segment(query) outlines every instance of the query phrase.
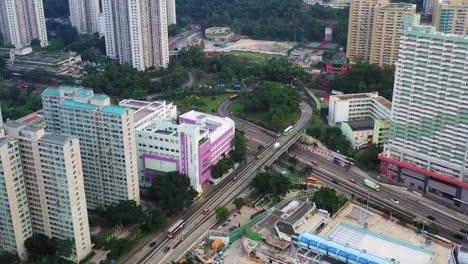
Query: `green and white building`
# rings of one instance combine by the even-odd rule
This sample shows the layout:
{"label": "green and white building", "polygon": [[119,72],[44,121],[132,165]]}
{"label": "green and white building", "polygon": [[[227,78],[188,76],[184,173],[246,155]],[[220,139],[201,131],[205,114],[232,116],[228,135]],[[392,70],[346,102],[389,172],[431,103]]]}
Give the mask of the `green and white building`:
{"label": "green and white building", "polygon": [[370,93],[364,93],[337,95],[330,96],[328,118],[329,126],[340,126],[343,134],[345,135],[355,149],[359,149],[368,147],[373,144],[383,144],[387,142],[389,128],[390,124],[392,103],[380,95],[375,91]]}
{"label": "green and white building", "polygon": [[27,255],[24,241],[32,235],[32,228],[24,178],[21,163],[21,159],[18,141],[12,138],[8,138],[3,136],[0,140],[0,231],[0,251],[4,251],[16,254],[23,260],[27,260]]}
{"label": "green and white building", "polygon": [[390,128],[389,139],[381,159],[381,172],[389,177],[399,181],[414,189],[428,194],[448,204],[468,210],[468,73],[468,37],[459,35],[447,34],[436,32],[433,27],[419,26],[403,28],[399,57],[396,67],[392,114],[392,124]]}
{"label": "green and white building", "polygon": [[94,94],[92,90],[80,87],[72,87],[64,86],[59,88],[48,88],[42,94],[43,109],[46,122],[47,131],[79,137],[87,205],[91,209],[101,206],[106,207],[121,201],[134,200],[140,204],[137,161],[133,112],[123,107],[111,105],[109,96]]}
{"label": "green and white building", "polygon": [[40,233],[49,237],[73,242],[71,260],[78,261],[82,259],[91,252],[91,244],[79,145],[78,139],[74,137],[48,133],[43,128],[26,125],[24,122],[10,121],[5,125],[6,135],[2,133],[0,140],[0,197],[2,204],[0,211],[5,211],[0,214],[0,248],[11,253],[17,253],[24,261],[27,257],[24,241],[34,233]]}

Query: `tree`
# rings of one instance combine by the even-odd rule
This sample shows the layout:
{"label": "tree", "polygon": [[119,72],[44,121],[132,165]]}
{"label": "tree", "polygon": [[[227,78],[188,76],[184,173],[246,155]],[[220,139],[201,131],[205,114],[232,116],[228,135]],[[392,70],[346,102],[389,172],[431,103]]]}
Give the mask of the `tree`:
{"label": "tree", "polygon": [[304,177],[310,175],[312,173],[313,169],[310,165],[306,165],[300,172],[300,174]]}
{"label": "tree", "polygon": [[279,200],[281,196],[283,196],[287,194],[290,188],[291,184],[290,180],[285,176],[279,173],[274,171],[271,168],[267,168],[265,172],[261,172],[256,175],[252,181],[251,186],[254,187],[257,192],[264,195],[268,194],[272,195],[275,199]]}
{"label": "tree", "polygon": [[244,198],[239,197],[234,199],[233,203],[236,207],[238,212],[240,213],[241,210],[243,206],[244,206],[248,203],[247,202]]}
{"label": "tree", "polygon": [[346,197],[337,194],[336,190],[328,187],[321,187],[318,191],[314,193],[313,201],[314,201],[317,207],[317,208],[326,210],[333,214],[337,212],[347,201]]}
{"label": "tree", "polygon": [[168,33],[169,37],[170,37],[180,34],[182,32],[182,28],[178,25],[176,24],[172,24],[168,26]]}
{"label": "tree", "polygon": [[223,159],[219,161],[214,165],[213,165],[211,169],[212,177],[215,179],[221,178],[224,175],[231,169],[234,167],[234,161],[230,159]]}
{"label": "tree", "polygon": [[184,208],[189,207],[192,203],[194,198],[196,197],[197,193],[190,184],[190,180],[188,177],[177,172],[170,172],[165,175],[157,176],[153,181],[150,190],[151,197],[155,201],[157,206],[165,212],[167,216],[171,216],[181,212]]}
{"label": "tree", "polygon": [[72,240],[63,240],[55,238],[51,240],[56,250],[57,256],[65,258],[69,258],[72,255],[74,246],[74,241]]}
{"label": "tree", "polygon": [[45,235],[41,234],[34,234],[34,235],[25,240],[25,246],[28,252],[29,258],[32,260],[37,260],[44,256],[50,256],[54,255],[56,251],[54,243]]}
{"label": "tree", "polygon": [[107,216],[110,221],[114,224],[121,224],[127,226],[137,224],[143,222],[145,217],[144,213],[140,205],[139,207],[134,200],[128,200],[126,201],[122,201],[116,205],[110,206],[107,210]]}
{"label": "tree", "polygon": [[216,220],[217,218],[218,222],[226,222],[229,217],[230,212],[229,211],[226,207],[219,207],[215,209],[216,216]]}
{"label": "tree", "polygon": [[297,156],[293,155],[295,156],[290,156],[288,159],[289,163],[291,163],[291,165],[295,168],[299,162],[299,158],[298,160]]}
{"label": "tree", "polygon": [[245,158],[246,152],[247,150],[246,145],[246,141],[245,136],[243,132],[239,130],[236,130],[235,133],[233,142],[234,148],[234,149],[231,153],[231,157],[233,161],[238,163],[243,161]]}
{"label": "tree", "polygon": [[356,162],[358,166],[359,167],[365,170],[377,170],[378,168],[379,162],[378,155],[383,151],[382,147],[376,146],[378,145],[373,144],[369,149],[358,152],[355,156]]}
{"label": "tree", "polygon": [[21,262],[21,261],[17,254],[7,253],[9,252],[2,252],[4,253],[0,254],[0,263],[16,264],[20,264]]}
{"label": "tree", "polygon": [[159,208],[152,208],[148,210],[147,210],[146,214],[145,227],[149,230],[155,230],[163,226],[167,223],[167,218],[164,212]]}

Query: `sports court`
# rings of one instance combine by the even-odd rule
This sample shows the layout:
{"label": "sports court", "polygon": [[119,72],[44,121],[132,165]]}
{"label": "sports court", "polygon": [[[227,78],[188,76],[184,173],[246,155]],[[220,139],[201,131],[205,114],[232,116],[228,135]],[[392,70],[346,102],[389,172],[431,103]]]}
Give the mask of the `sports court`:
{"label": "sports court", "polygon": [[395,263],[406,264],[428,264],[433,263],[436,254],[432,251],[413,245],[385,236],[373,232],[347,223],[341,222],[331,232],[328,237],[330,240],[349,247],[360,250],[366,253],[390,260],[395,260]]}

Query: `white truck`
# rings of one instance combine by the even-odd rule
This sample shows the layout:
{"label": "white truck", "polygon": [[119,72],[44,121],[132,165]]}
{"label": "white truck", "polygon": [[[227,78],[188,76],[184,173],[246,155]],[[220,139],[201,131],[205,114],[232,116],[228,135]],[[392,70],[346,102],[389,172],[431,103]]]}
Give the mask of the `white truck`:
{"label": "white truck", "polygon": [[280,143],[276,142],[275,144],[274,142],[273,149],[277,149],[280,145]]}
{"label": "white truck", "polygon": [[363,184],[369,188],[370,188],[376,191],[380,191],[380,186],[375,183],[374,182],[367,179],[364,179]]}

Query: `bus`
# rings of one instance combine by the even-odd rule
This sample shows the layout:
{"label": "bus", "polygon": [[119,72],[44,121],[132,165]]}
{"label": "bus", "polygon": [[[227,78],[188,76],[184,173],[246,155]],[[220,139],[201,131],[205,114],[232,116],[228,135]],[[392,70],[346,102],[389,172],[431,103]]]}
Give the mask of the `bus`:
{"label": "bus", "polygon": [[290,126],[284,130],[284,135],[288,135],[293,129],[293,126]]}
{"label": "bus", "polygon": [[310,184],[316,184],[318,183],[318,179],[313,177],[307,177],[307,183]]}
{"label": "bus", "polygon": [[336,157],[334,157],[333,162],[337,165],[346,169],[349,169],[351,166],[351,162],[347,160]]}
{"label": "bus", "polygon": [[171,239],[175,233],[176,233],[181,229],[183,228],[185,224],[184,220],[180,219],[179,219],[168,229],[168,233],[167,234],[169,239]]}

